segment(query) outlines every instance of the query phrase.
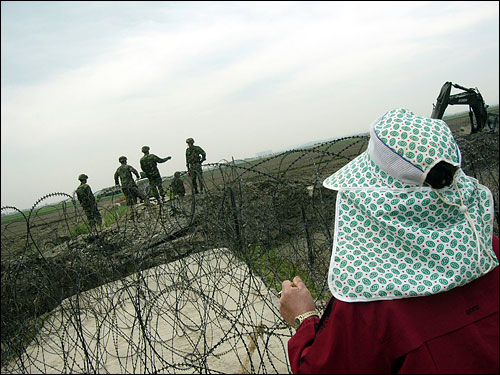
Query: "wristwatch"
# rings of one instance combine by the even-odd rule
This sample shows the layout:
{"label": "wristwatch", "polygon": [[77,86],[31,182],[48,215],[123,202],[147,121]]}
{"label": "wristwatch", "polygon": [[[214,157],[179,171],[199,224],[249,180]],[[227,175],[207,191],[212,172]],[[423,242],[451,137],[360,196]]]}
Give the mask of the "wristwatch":
{"label": "wristwatch", "polygon": [[297,330],[304,320],[310,317],[315,316],[320,317],[321,313],[316,310],[312,310],[314,311],[309,311],[299,315],[294,319],[295,327]]}

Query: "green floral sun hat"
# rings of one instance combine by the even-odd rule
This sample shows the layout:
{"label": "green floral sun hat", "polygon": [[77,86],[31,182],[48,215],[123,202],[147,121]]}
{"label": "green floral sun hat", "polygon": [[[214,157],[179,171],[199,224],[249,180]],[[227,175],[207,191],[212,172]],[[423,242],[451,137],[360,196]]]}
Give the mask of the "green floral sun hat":
{"label": "green floral sun hat", "polygon": [[[370,140],[367,150],[324,181],[324,187],[340,191],[337,198],[334,242],[328,277],[330,290],[337,299],[349,302],[382,300],[431,295],[463,285],[491,271],[498,263],[491,246],[493,218],[493,199],[490,191],[476,180],[465,175],[460,168],[461,154],[449,128],[444,121],[417,116],[405,109],[394,109],[372,123],[370,130]],[[427,173],[442,160],[458,168],[451,185],[438,190],[424,184]]]}

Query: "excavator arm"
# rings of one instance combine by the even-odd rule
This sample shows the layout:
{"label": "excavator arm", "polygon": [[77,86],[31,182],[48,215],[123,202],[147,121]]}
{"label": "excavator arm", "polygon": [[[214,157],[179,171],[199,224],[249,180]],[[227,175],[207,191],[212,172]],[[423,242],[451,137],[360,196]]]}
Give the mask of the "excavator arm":
{"label": "excavator arm", "polygon": [[[488,117],[484,101],[478,89],[466,88],[457,84],[453,84],[452,82],[446,82],[442,87],[432,111],[431,118],[442,119],[445,111],[448,105],[463,104],[469,104],[469,115],[471,123],[471,133],[477,133],[483,129],[487,121]],[[452,87],[463,90],[464,92],[452,95],[450,95]],[[473,117],[473,113],[476,119],[476,124],[474,124]]]}

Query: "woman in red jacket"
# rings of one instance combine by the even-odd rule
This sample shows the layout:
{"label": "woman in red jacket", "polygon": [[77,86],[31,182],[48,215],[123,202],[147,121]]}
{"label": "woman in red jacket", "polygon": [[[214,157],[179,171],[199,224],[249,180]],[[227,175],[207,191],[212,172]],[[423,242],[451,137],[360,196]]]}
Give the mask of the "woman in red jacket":
{"label": "woman in red jacket", "polygon": [[328,277],[329,287],[333,295],[321,317],[315,308],[311,294],[299,277],[283,281],[279,309],[287,322],[298,329],[288,342],[288,353],[293,373],[499,373],[498,256],[498,237],[493,235],[493,199],[489,190],[461,170],[461,153],[448,127],[443,121],[417,116],[404,109],[394,109],[371,124],[369,145],[366,151],[324,181],[324,187],[337,190],[335,235]]}

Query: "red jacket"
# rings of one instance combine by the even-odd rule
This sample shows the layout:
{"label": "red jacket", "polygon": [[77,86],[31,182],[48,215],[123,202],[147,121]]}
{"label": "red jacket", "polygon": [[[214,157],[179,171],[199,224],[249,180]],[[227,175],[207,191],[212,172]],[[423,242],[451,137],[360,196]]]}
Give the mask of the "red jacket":
{"label": "red jacket", "polygon": [[[292,371],[296,373],[469,373],[499,373],[499,266],[485,275],[462,287],[458,287],[446,292],[432,296],[383,301],[348,303],[331,298],[321,319],[314,317],[305,320],[288,343],[288,353]],[[493,235],[493,249],[498,259],[499,239]]]}

